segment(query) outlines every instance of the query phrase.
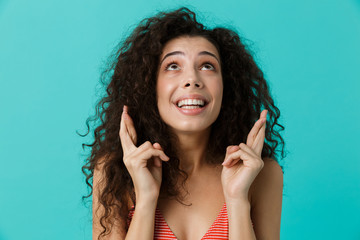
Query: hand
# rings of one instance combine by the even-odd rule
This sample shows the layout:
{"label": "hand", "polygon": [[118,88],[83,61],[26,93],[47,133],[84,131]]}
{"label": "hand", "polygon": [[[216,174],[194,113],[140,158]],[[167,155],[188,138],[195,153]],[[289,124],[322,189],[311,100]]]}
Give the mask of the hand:
{"label": "hand", "polygon": [[223,164],[222,177],[222,182],[225,198],[229,201],[248,201],[248,192],[252,183],[262,168],[264,164],[263,160],[261,158],[261,154],[264,142],[265,136],[266,120],[267,110],[263,110],[258,121],[256,122],[248,135],[246,144],[242,143],[240,145],[228,146],[226,150],[226,155]]}
{"label": "hand", "polygon": [[153,200],[157,200],[159,194],[162,177],[162,161],[168,161],[169,159],[163,151],[159,143],[152,144],[148,141],[144,143],[140,146],[136,148],[137,136],[133,122],[127,111],[127,106],[124,107],[121,119],[119,134],[123,151],[123,160],[126,167],[129,172],[134,184],[135,191],[137,202],[141,199],[146,201]]}

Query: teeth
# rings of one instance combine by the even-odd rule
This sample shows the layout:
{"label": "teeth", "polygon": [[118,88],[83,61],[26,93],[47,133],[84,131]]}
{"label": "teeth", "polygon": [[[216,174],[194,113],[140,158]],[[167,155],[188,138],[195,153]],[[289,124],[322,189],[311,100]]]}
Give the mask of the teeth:
{"label": "teeth", "polygon": [[191,109],[200,108],[200,106],[184,106],[180,108],[187,109]]}
{"label": "teeth", "polygon": [[[178,107],[182,107],[188,109],[192,109],[204,106],[204,104],[205,104],[203,100],[197,99],[186,99],[179,101],[177,104]],[[194,108],[189,108],[189,107],[193,107]]]}

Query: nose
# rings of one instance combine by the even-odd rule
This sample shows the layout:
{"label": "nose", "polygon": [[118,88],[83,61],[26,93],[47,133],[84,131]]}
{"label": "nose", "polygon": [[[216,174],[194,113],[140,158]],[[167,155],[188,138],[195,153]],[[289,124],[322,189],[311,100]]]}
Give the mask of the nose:
{"label": "nose", "polygon": [[196,70],[192,70],[186,77],[186,81],[185,81],[183,86],[186,88],[190,88],[193,87],[197,88],[201,88],[203,87],[203,83],[197,73]]}

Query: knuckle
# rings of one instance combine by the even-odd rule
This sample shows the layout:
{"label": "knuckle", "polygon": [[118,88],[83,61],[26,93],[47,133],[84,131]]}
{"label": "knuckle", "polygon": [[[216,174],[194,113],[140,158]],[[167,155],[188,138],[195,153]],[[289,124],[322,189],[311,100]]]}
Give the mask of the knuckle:
{"label": "knuckle", "polygon": [[263,169],[264,165],[265,165],[263,160],[260,160],[261,169],[262,167]]}
{"label": "knuckle", "polygon": [[258,169],[262,169],[264,166],[264,162],[261,160],[260,160],[256,162],[256,166]]}
{"label": "knuckle", "polygon": [[138,165],[138,161],[133,160],[135,159],[130,159],[132,160],[129,160],[127,166],[133,169],[135,169]]}
{"label": "knuckle", "polygon": [[157,149],[156,149],[154,149],[156,152],[155,151],[156,155],[161,156],[166,154],[161,150]]}
{"label": "knuckle", "polygon": [[147,142],[144,142],[143,146],[147,149],[152,147],[152,143],[151,145],[150,141],[145,141]]}
{"label": "knuckle", "polygon": [[247,144],[244,143],[240,143],[240,147],[243,147]]}
{"label": "knuckle", "polygon": [[233,146],[229,146],[226,148],[226,152],[229,152],[232,147]]}
{"label": "knuckle", "polygon": [[151,155],[157,155],[157,154],[159,150],[153,148],[149,148],[148,151],[150,151]]}
{"label": "knuckle", "polygon": [[129,157],[124,157],[123,160],[125,166],[128,167],[130,162],[128,158]]}

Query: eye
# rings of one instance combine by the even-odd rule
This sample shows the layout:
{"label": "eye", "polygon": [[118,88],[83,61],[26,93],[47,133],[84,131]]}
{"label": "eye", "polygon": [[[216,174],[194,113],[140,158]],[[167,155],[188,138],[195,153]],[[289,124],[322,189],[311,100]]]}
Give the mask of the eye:
{"label": "eye", "polygon": [[180,68],[176,62],[172,62],[168,64],[167,64],[165,68],[165,70],[172,71],[176,70],[180,70]]}
{"label": "eye", "polygon": [[214,66],[210,63],[204,63],[201,68],[201,70],[215,70]]}

